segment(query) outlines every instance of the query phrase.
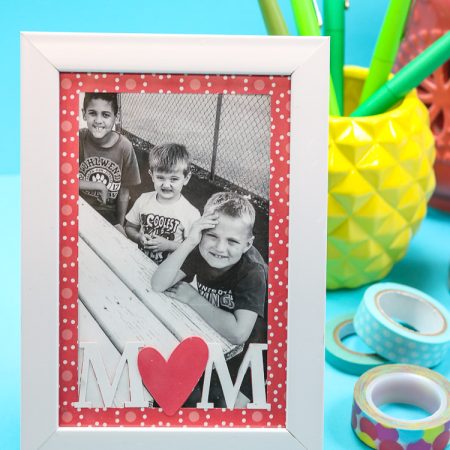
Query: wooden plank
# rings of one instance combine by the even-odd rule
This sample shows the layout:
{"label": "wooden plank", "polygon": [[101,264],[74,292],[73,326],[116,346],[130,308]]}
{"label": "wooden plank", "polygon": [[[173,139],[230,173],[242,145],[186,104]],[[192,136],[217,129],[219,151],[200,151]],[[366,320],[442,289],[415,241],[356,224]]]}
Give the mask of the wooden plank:
{"label": "wooden plank", "polygon": [[122,354],[126,343],[139,341],[157,348],[162,355],[168,358],[179,342],[178,340],[158,319],[123,283],[104,263],[84,241],[80,238],[79,243],[79,297],[81,301],[97,322],[117,350]]}
{"label": "wooden plank", "polygon": [[181,341],[190,336],[198,336],[211,343],[219,343],[222,347],[227,359],[242,351],[242,346],[235,346],[223,337],[210,326],[190,307],[163,294],[154,292],[151,288],[150,283],[151,277],[156,269],[156,264],[140,251],[135,243],[128,239],[96,212],[93,208],[80,198],[79,203],[79,234],[83,239],[105,263],[160,321]]}
{"label": "wooden plank", "polygon": [[[103,359],[108,376],[112,379],[121,356],[120,352],[116,349],[112,343],[81,301],[78,302],[78,342],[96,342]],[[104,406],[103,402],[96,378],[91,369],[88,376],[86,400],[92,403],[92,408],[101,408]],[[124,370],[119,382],[115,397],[114,398],[113,406],[118,406],[130,400],[129,381],[128,371]],[[153,399],[144,387],[144,398],[148,403],[149,407],[153,406]],[[79,349],[79,363],[78,370],[80,379],[82,367],[83,355],[83,350]]]}

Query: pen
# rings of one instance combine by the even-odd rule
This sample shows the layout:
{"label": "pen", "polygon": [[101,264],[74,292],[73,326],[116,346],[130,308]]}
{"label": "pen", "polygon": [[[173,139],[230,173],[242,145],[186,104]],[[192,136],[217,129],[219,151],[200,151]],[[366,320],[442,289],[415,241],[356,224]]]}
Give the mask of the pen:
{"label": "pen", "polygon": [[337,101],[341,112],[343,111],[343,92],[344,80],[343,69],[344,65],[345,37],[345,0],[324,0],[324,35],[330,36],[330,70],[335,89]]}
{"label": "pen", "polygon": [[448,32],[432,44],[418,56],[405,66],[391,79],[380,88],[354,111],[350,117],[370,116],[384,112],[401,100],[408,92],[419,85],[422,81],[447,60],[450,58],[450,32]]}
{"label": "pen", "polygon": [[411,4],[411,0],[390,0],[390,2],[384,18],[383,23],[375,48],[370,65],[369,74],[364,84],[360,100],[360,105],[372,94],[387,81],[395,61],[398,50],[404,30]]}
{"label": "pen", "polygon": [[[291,0],[291,4],[298,33],[298,34],[306,36],[320,36],[320,29],[312,0]],[[330,77],[330,114],[336,116],[341,116],[332,79]]]}
{"label": "pen", "polygon": [[330,81],[329,96],[330,94],[329,102],[329,106],[330,112],[329,110],[330,115],[335,116],[340,116],[342,115],[339,108],[336,95],[333,80],[330,76]]}
{"label": "pen", "polygon": [[289,31],[285,22],[278,4],[276,0],[259,0],[259,5],[261,10],[268,34],[271,35],[289,35]]}
{"label": "pen", "polygon": [[313,2],[312,0],[291,0],[291,4],[297,29],[299,35],[310,36],[320,36],[320,29],[318,21]]}

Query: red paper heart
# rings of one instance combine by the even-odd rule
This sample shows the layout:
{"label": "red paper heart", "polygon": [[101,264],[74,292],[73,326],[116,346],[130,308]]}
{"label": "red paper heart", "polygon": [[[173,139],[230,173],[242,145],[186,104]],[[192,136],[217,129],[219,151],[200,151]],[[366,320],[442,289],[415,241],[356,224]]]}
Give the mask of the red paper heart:
{"label": "red paper heart", "polygon": [[164,358],[154,347],[146,347],[140,350],[138,356],[138,368],[144,384],[147,389],[167,415],[174,415],[190,395],[200,378],[205,369],[208,359],[209,354],[208,347],[204,340],[198,337],[191,337],[182,341],[174,350],[167,361]]}

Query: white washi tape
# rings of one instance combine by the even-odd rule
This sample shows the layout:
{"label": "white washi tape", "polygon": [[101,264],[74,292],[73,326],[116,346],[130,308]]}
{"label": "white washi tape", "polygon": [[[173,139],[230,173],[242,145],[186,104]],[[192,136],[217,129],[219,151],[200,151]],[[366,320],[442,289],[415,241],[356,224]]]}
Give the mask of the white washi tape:
{"label": "white washi tape", "polygon": [[442,361],[450,345],[450,316],[446,309],[438,302],[421,291],[403,285],[392,283],[377,283],[367,289],[354,318],[354,328],[357,334],[378,354],[391,361],[402,363],[416,364],[426,367],[433,367]]}
{"label": "white washi tape", "polygon": [[[397,364],[380,366],[368,371],[360,377],[355,386],[352,416],[352,428],[360,440],[370,447],[382,450],[444,450],[449,441],[450,435],[450,382],[436,372],[417,366]],[[416,406],[426,411],[429,415],[423,419],[409,420],[396,418],[385,413],[380,409],[384,404],[399,403]]]}

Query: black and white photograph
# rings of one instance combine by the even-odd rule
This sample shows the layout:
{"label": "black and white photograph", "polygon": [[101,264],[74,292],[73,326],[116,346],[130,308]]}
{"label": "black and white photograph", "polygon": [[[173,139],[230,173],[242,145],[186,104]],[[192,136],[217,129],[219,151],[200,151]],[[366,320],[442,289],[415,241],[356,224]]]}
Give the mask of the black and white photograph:
{"label": "black and white photograph", "polygon": [[[220,343],[233,384],[250,343],[267,343],[267,319],[269,224],[269,188],[271,121],[271,96],[265,95],[86,92],[79,96],[79,237],[78,241],[79,283],[79,341],[93,341],[99,344],[106,369],[113,372],[128,343],[139,341],[156,348],[166,359],[181,341],[191,336],[200,336],[206,343]],[[219,376],[213,370],[208,400],[218,408],[227,407]],[[235,407],[244,409],[252,400],[251,369],[248,369],[241,384]],[[85,396],[94,406],[105,406],[92,373]],[[117,405],[129,396],[128,381],[121,378],[113,405]],[[195,407],[202,397],[202,378],[183,406]],[[150,406],[158,406],[149,393],[146,399]],[[264,372],[267,365],[264,351]]]}

